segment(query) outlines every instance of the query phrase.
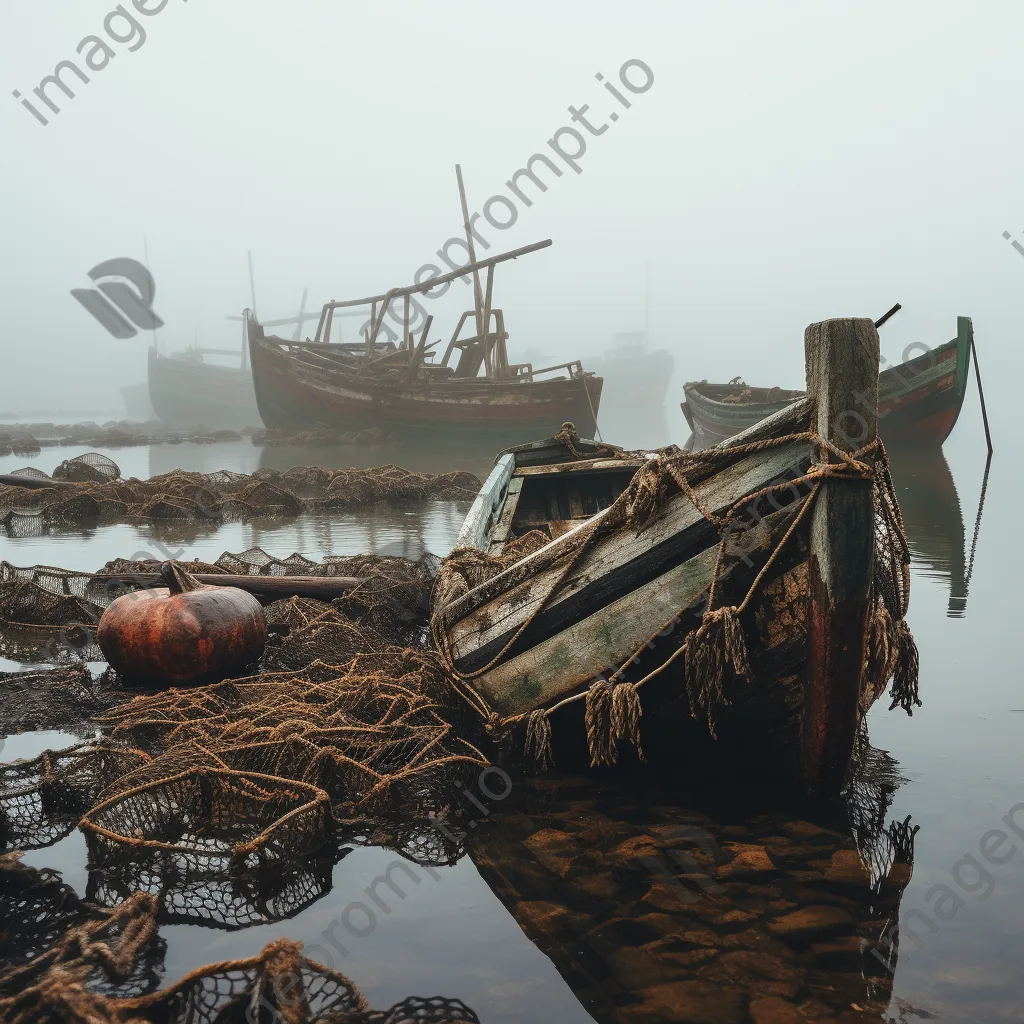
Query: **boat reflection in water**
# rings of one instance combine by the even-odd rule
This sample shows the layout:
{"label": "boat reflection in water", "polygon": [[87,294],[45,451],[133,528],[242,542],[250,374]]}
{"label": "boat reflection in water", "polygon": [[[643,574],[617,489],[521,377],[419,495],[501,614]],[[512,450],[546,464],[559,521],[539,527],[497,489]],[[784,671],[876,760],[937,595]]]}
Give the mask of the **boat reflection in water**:
{"label": "boat reflection in water", "polygon": [[470,834],[468,851],[484,879],[531,940],[549,957],[587,1011],[599,1022],[724,1021],[847,1021],[879,1019],[889,1007],[898,953],[896,940],[901,897],[911,877],[916,827],[907,821],[887,821],[888,807],[900,780],[892,757],[871,747],[862,732],[851,785],[835,814],[810,820],[807,809],[760,812],[757,806],[738,808],[697,784],[701,805],[680,805],[680,792],[595,783],[593,778],[548,778],[517,782],[500,812]]}
{"label": "boat reflection in water", "polygon": [[[941,448],[936,445],[899,445],[892,443],[887,446],[893,480],[900,503],[914,568],[924,576],[948,583],[949,592],[947,614],[951,618],[965,617],[970,572],[966,555],[965,528],[961,504],[952,473]],[[976,540],[983,506],[984,486],[977,510],[973,544]]]}

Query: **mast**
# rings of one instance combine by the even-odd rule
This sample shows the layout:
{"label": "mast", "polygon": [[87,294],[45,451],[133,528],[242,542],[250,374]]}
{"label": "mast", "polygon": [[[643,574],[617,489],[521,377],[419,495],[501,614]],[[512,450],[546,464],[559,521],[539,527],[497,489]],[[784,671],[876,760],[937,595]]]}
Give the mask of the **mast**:
{"label": "mast", "polygon": [[[456,172],[468,249],[471,264],[477,264],[475,250],[463,179],[460,165],[456,164]],[[483,323],[483,305],[479,273],[475,266],[472,273],[473,279],[475,312],[477,335],[482,341],[486,326]]]}
{"label": "mast", "polygon": [[[144,232],[143,237],[144,257],[147,270],[149,272],[149,259],[147,238]],[[159,353],[158,337],[155,325],[152,330],[154,350]]]}
{"label": "mast", "polygon": [[[250,284],[252,309],[254,318],[258,320],[255,291],[253,264],[251,250],[247,250],[248,268]],[[248,348],[247,339],[247,328],[243,325],[243,341],[241,349],[241,368],[246,370],[247,362],[247,352]]]}

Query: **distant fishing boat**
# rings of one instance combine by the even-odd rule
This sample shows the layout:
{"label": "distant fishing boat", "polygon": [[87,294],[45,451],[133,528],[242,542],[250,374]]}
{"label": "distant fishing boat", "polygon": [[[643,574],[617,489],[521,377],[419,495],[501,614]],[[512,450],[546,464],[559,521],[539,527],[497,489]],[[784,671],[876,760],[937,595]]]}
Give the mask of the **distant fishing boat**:
{"label": "distant fishing boat", "polygon": [[[198,341],[184,350],[167,355],[160,354],[155,344],[149,349],[148,370],[149,400],[157,416],[166,423],[183,426],[203,425],[210,427],[240,428],[261,425],[253,387],[252,374],[248,365],[248,336],[245,316],[234,315],[227,318],[243,325],[240,349],[219,349],[199,346]],[[308,289],[304,289],[297,315],[266,321],[267,326],[294,325],[294,340],[299,340],[303,323],[318,316],[305,311]],[[253,311],[257,305],[251,251],[247,256]],[[209,356],[229,357],[237,360],[237,366],[208,361]]]}
{"label": "distant fishing boat", "polygon": [[247,366],[227,366],[206,362],[204,356],[208,350],[192,348],[169,356],[162,355],[150,347],[148,363],[148,382],[150,402],[157,416],[166,423],[186,426],[203,425],[211,427],[241,427],[258,425],[260,421],[253,390],[252,376]]}
{"label": "distant fishing boat", "polygon": [[[878,429],[884,441],[909,440],[942,444],[952,431],[960,412],[966,391],[973,335],[972,320],[967,317],[958,317],[956,338],[912,359],[880,372],[878,389]],[[693,434],[693,449],[698,450],[715,444],[738,433],[802,397],[801,391],[749,386],[737,378],[727,384],[710,384],[706,381],[685,383],[681,408]]]}
{"label": "distant fishing boat", "polygon": [[[806,345],[809,394],[712,450],[637,454],[579,438],[567,428],[550,440],[513,448],[500,456],[465,521],[455,550],[439,571],[432,618],[433,635],[458,692],[483,716],[495,737],[518,736],[543,763],[566,736],[585,737],[592,765],[612,763],[629,742],[661,762],[701,757],[712,747],[762,755],[765,763],[796,776],[812,791],[834,791],[841,783],[859,721],[895,673],[893,701],[910,710],[916,701],[916,648],[903,619],[909,598],[909,555],[882,448],[876,443],[878,334],[869,320],[836,320],[809,326]],[[851,444],[828,411],[851,406],[859,395],[865,434]]]}
{"label": "distant fishing boat", "polygon": [[606,407],[621,406],[635,414],[639,407],[663,409],[674,367],[674,359],[669,351],[662,349],[650,350],[646,331],[617,332],[613,338],[613,344],[591,362],[594,372],[605,380],[604,398]]}
{"label": "distant fishing boat", "polygon": [[126,417],[131,422],[144,422],[155,416],[149,396],[149,387],[148,381],[119,388],[125,405]]}
{"label": "distant fishing boat", "polygon": [[[467,265],[439,278],[372,297],[324,304],[314,342],[298,343],[267,334],[254,316],[249,318],[249,341],[256,400],[262,420],[268,428],[309,429],[320,425],[343,430],[374,428],[413,435],[429,432],[476,438],[482,432],[518,440],[556,431],[565,420],[580,423],[588,434],[595,431],[603,380],[585,371],[578,360],[536,370],[531,364],[510,364],[503,310],[492,307],[494,267],[550,245],[547,240]],[[427,337],[433,318],[426,317],[417,343],[409,326],[410,297],[472,273],[475,279],[486,270],[486,294],[476,287],[476,308],[462,314],[441,361],[435,363]],[[362,343],[331,344],[331,328],[337,309],[347,313],[360,305],[368,307],[368,322]],[[397,343],[384,340],[385,316],[402,302],[402,333]],[[465,325],[471,324],[470,335],[462,338]]]}

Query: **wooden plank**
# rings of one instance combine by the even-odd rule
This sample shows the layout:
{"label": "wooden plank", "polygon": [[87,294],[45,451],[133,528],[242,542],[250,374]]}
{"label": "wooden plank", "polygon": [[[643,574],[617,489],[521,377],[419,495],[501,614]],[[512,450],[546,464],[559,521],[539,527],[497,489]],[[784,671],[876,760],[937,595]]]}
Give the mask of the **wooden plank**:
{"label": "wooden plank", "polygon": [[514,455],[508,454],[500,457],[474,501],[460,531],[455,546],[470,546],[486,550],[488,534],[509,481],[515,465]]}
{"label": "wooden plank", "polygon": [[[810,529],[808,654],[802,714],[802,772],[808,792],[830,797],[840,792],[854,743],[866,642],[874,553],[874,507],[870,479],[824,479],[812,511]],[[877,429],[879,336],[870,318],[846,318],[812,324],[805,331],[805,355],[808,395],[815,404],[815,422],[818,433],[849,453],[875,440]]]}
{"label": "wooden plank", "polygon": [[521,478],[513,477],[508,483],[508,488],[500,516],[497,523],[490,533],[490,551],[499,550],[507,540],[508,536],[519,500],[523,483]]}
{"label": "wooden plank", "polygon": [[579,519],[584,518],[583,506],[579,484],[574,482],[568,489],[568,495],[570,514],[570,519]]}
{"label": "wooden plank", "polygon": [[565,474],[604,472],[611,470],[635,470],[645,463],[645,459],[600,459],[555,464],[518,466],[513,474],[517,477],[538,476],[553,476]]}
{"label": "wooden plank", "polygon": [[[450,605],[451,636],[456,658],[465,658],[476,649],[492,643],[520,626],[547,594],[562,568],[536,558],[560,542],[553,542]],[[686,533],[707,521],[682,493],[672,497],[639,537],[630,531],[619,531],[599,541],[564,582],[548,608],[556,609],[611,573],[630,565],[642,572],[641,558],[671,541],[682,548],[688,541]],[[770,482],[798,471],[810,461],[810,447],[804,442],[750,455],[695,487],[696,493],[709,508],[719,511]],[[525,580],[515,574],[529,568],[536,568]]]}
{"label": "wooden plank", "polygon": [[730,449],[767,438],[795,431],[811,414],[814,405],[809,397],[803,397],[750,427],[721,442],[717,447],[725,449]]}
{"label": "wooden plank", "polygon": [[[304,576],[269,576],[207,573],[192,573],[193,578],[203,585],[232,587],[244,590],[255,595],[279,598],[293,596],[301,596],[329,600],[343,595],[367,580],[358,577]],[[146,587],[164,587],[163,578],[159,572],[130,572],[118,574],[95,574],[90,580],[121,582]],[[188,571],[187,563],[181,566]]]}
{"label": "wooden plank", "polygon": [[568,629],[496,667],[474,683],[500,715],[517,714],[550,704],[563,696],[570,694],[624,661],[678,610],[692,604],[708,586],[718,552],[712,547],[661,577],[650,581],[629,594],[600,609]]}

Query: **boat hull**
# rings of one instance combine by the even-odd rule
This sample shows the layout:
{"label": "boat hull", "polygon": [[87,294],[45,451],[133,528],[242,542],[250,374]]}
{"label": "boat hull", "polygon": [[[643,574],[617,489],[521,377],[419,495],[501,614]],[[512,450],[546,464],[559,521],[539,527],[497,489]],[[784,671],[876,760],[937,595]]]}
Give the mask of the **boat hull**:
{"label": "boat hull", "polygon": [[[879,375],[878,430],[885,442],[921,442],[941,445],[953,430],[964,402],[970,359],[971,321],[965,317],[959,317],[957,338],[940,346],[921,356],[884,371]],[[694,435],[693,449],[697,450],[717,444],[787,406],[787,401],[722,401],[719,396],[726,387],[689,382],[684,387],[683,412]]]}
{"label": "boat hull", "polygon": [[250,372],[246,369],[168,358],[149,350],[149,398],[156,415],[164,422],[178,425],[238,428],[259,425],[260,421]]}
{"label": "boat hull", "polygon": [[473,435],[486,432],[506,438],[523,440],[557,432],[564,421],[573,422],[582,433],[594,432],[603,381],[594,375],[535,382],[495,382],[479,378],[432,383],[417,382],[386,385],[360,381],[355,372],[316,365],[299,359],[276,340],[257,337],[251,327],[250,348],[257,405],[264,424],[270,428],[307,429],[322,425],[343,430],[379,429]]}

